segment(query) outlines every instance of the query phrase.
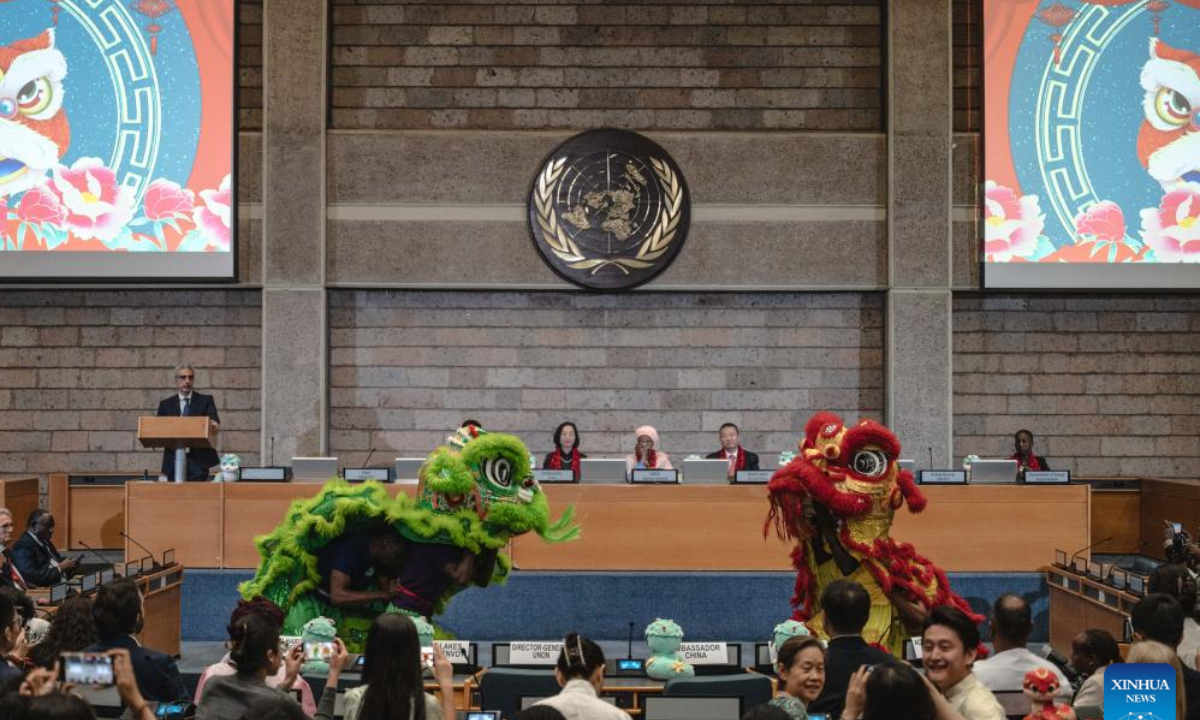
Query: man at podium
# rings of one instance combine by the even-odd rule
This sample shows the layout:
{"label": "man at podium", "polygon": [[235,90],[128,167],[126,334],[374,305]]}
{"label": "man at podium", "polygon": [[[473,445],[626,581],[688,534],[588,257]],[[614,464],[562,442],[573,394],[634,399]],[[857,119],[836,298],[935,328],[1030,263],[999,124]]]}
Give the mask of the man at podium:
{"label": "man at podium", "polygon": [[[219,430],[219,417],[213,396],[194,392],[195,370],[190,364],[179,364],[174,370],[174,378],[177,388],[176,394],[162,400],[159,405],[156,415],[160,417],[173,417],[206,416],[210,418],[214,426]],[[187,450],[186,480],[208,480],[209,469],[220,462],[216,450],[209,448],[197,448]],[[174,449],[164,449],[161,473],[174,480]]]}

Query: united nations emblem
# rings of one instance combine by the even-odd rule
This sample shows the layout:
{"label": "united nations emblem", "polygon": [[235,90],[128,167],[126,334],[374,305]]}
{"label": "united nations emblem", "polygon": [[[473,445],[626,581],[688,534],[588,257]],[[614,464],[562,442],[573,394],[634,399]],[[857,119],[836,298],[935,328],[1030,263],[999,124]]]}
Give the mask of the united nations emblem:
{"label": "united nations emblem", "polygon": [[584,132],[565,141],[553,151],[541,167],[530,190],[528,208],[531,236],[541,255],[555,272],[574,284],[587,288],[608,290],[627,289],[649,281],[671,264],[686,239],[691,208],[687,188],[677,164],[659,145],[639,134],[624,130],[603,129]]}

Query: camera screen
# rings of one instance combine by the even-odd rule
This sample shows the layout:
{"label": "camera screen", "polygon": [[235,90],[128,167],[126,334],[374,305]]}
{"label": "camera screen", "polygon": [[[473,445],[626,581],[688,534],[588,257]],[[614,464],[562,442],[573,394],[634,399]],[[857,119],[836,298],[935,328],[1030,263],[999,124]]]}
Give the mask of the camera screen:
{"label": "camera screen", "polygon": [[176,702],[167,702],[165,703],[160,703],[155,710],[155,717],[167,720],[174,720],[178,718],[183,718],[188,709],[188,703]]}
{"label": "camera screen", "polygon": [[332,659],[336,652],[336,644],[333,642],[318,642],[314,643],[304,643],[304,652],[306,660],[311,661],[320,661],[328,663]]}
{"label": "camera screen", "polygon": [[97,654],[64,654],[62,658],[63,678],[66,682],[84,685],[112,685],[114,681],[112,659],[109,655]]}

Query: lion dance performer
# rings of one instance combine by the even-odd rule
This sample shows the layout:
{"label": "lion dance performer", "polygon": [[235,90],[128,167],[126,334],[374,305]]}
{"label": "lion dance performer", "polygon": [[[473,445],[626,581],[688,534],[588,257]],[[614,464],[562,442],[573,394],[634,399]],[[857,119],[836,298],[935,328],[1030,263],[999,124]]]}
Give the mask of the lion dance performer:
{"label": "lion dance performer", "polygon": [[452,596],[469,586],[505,582],[512,566],[509,558],[499,552],[514,536],[533,531],[551,543],[577,538],[580,530],[571,523],[571,507],[553,524],[546,496],[531,474],[530,453],[516,436],[487,432],[477,427],[464,427],[430,455],[422,467],[415,497],[402,492],[393,499],[382,484],[370,482],[352,485],[337,479],[326,484],[314,498],[293,502],[282,523],[269,534],[255,539],[261,558],[255,577],[238,588],[245,599],[262,594],[285,610],[284,634],[300,635],[307,622],[320,616],[332,619],[349,649],[360,648],[373,618],[385,611],[431,618],[442,611]]}
{"label": "lion dance performer", "polygon": [[794,619],[802,621],[818,636],[827,637],[819,599],[824,586],[843,577],[861,583],[871,596],[872,610],[863,632],[865,640],[900,656],[905,638],[918,633],[927,610],[938,605],[955,605],[979,622],[984,618],[972,612],[966,601],[951,591],[946,573],[907,545],[888,536],[894,513],[904,503],[911,512],[920,512],[927,504],[909,471],[899,469],[900,444],[894,434],[878,423],[866,420],[847,428],[839,416],[824,411],[808,420],[798,456],[774,474],[768,486],[771,508],[763,529],[766,536],[773,524],[781,539],[797,541],[791,555],[797,576],[792,602]]}

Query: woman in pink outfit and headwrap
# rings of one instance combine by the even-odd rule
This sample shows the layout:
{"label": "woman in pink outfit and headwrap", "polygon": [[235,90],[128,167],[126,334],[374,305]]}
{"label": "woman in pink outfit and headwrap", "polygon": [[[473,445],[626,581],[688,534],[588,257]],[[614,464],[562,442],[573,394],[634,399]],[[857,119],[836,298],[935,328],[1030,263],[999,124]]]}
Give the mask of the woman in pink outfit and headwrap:
{"label": "woman in pink outfit and headwrap", "polygon": [[673,469],[668,455],[656,449],[659,442],[659,437],[655,428],[647,425],[638,428],[635,432],[635,453],[626,456],[627,478],[634,469],[658,469],[669,470]]}

